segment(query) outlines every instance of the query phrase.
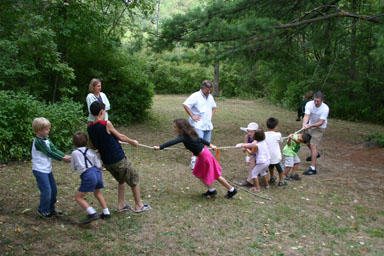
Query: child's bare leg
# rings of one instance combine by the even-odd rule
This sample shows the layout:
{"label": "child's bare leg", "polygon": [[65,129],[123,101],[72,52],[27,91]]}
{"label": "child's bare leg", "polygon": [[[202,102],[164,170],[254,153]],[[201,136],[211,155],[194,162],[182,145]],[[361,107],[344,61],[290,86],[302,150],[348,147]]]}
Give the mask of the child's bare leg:
{"label": "child's bare leg", "polygon": [[292,168],[293,167],[285,167],[284,174],[284,176],[288,176],[289,173]]}
{"label": "child's bare leg", "polygon": [[118,184],[118,201],[117,208],[118,210],[124,208],[126,206],[124,198],[125,187],[125,183],[121,183],[123,184]]}
{"label": "child's bare leg", "polygon": [[283,172],[279,172],[278,174],[279,178],[279,182],[283,182]]}
{"label": "child's bare leg", "polygon": [[105,200],[100,190],[101,189],[97,189],[94,191],[94,195],[95,197],[99,202],[102,207],[102,209],[106,209],[107,207],[106,201]]}
{"label": "child's bare leg", "polygon": [[274,167],[270,167],[272,168],[268,168],[269,170],[270,175],[270,179],[274,178]]}
{"label": "child's bare leg", "polygon": [[298,170],[299,163],[295,163],[297,164],[294,164],[292,172],[292,175],[296,174],[297,168]]}
{"label": "child's bare leg", "polygon": [[251,184],[253,184],[252,173],[252,171],[256,165],[256,159],[253,157],[252,156],[250,162],[250,166],[249,177],[248,175],[247,181]]}
{"label": "child's bare leg", "polygon": [[78,204],[85,210],[86,209],[90,206],[84,199],[84,198],[87,193],[85,192],[81,192],[77,191],[75,195],[75,199]]}
{"label": "child's bare leg", "polygon": [[258,178],[253,178],[254,188],[255,186],[256,190],[260,190],[260,186],[259,183]]}
{"label": "child's bare leg", "polygon": [[264,181],[266,189],[267,188],[269,188],[268,177],[267,173],[266,175],[263,176]]}
{"label": "child's bare leg", "polygon": [[228,189],[226,190],[230,190],[232,188],[232,184],[231,186],[224,177],[220,176],[217,180],[218,181],[225,187]]}
{"label": "child's bare leg", "polygon": [[141,200],[140,193],[140,189],[139,185],[135,185],[137,186],[131,187],[132,192],[134,196],[135,204],[135,210],[140,210],[143,206],[143,202]]}

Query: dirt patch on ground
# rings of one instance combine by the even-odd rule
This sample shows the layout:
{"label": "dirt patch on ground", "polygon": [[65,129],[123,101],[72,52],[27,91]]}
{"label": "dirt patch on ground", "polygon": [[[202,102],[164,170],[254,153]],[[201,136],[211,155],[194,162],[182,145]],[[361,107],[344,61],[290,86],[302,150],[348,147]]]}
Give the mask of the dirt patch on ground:
{"label": "dirt patch on ground", "polygon": [[328,137],[323,140],[320,150],[323,156],[318,160],[319,164],[327,166],[330,171],[326,173],[330,180],[339,182],[353,190],[360,189],[362,193],[370,191],[376,193],[384,190],[383,178],[384,178],[384,148],[366,148],[363,143],[355,144],[333,139]]}

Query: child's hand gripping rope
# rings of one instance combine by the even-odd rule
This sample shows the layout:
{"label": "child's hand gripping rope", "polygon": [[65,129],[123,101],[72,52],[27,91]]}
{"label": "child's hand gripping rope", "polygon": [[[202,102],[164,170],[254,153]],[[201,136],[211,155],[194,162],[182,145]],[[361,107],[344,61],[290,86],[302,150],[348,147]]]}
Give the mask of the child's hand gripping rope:
{"label": "child's hand gripping rope", "polygon": [[[305,126],[303,127],[297,131],[292,134],[296,134],[306,129],[309,129]],[[290,136],[291,135],[281,138],[284,140],[289,138]]]}

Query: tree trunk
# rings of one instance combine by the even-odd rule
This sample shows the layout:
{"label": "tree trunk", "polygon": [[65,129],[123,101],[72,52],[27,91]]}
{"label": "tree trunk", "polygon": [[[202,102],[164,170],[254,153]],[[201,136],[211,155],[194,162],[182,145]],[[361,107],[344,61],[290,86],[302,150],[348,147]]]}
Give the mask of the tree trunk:
{"label": "tree trunk", "polygon": [[156,39],[158,36],[158,32],[159,20],[160,4],[161,0],[157,0],[157,6],[156,21]]}
{"label": "tree trunk", "polygon": [[217,60],[214,65],[214,76],[213,91],[212,95],[215,97],[219,96],[219,63]]}
{"label": "tree trunk", "polygon": [[[354,80],[356,77],[356,26],[357,20],[355,19],[352,20],[351,29],[351,33],[350,52],[350,56],[351,54],[350,61],[350,68],[349,75],[351,80]],[[354,13],[357,13],[357,4],[356,0],[353,0],[352,3],[352,9]]]}
{"label": "tree trunk", "polygon": [[54,85],[52,99],[52,103],[53,103],[55,102],[56,94],[57,89],[58,85],[59,71],[58,73],[57,71]]}

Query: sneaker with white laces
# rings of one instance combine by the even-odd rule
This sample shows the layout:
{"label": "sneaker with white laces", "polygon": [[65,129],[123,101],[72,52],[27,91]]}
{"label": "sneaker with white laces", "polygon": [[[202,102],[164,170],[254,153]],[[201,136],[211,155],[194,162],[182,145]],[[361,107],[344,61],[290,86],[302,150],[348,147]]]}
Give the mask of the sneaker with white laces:
{"label": "sneaker with white laces", "polygon": [[42,212],[38,209],[37,211],[40,217],[46,219],[51,219],[52,218],[52,214],[50,213],[46,213]]}
{"label": "sneaker with white laces", "polygon": [[64,215],[64,213],[56,209],[52,211],[51,214],[53,216],[59,217],[63,217]]}

